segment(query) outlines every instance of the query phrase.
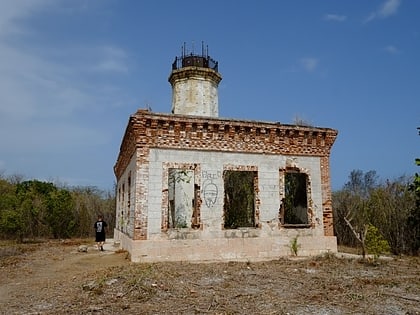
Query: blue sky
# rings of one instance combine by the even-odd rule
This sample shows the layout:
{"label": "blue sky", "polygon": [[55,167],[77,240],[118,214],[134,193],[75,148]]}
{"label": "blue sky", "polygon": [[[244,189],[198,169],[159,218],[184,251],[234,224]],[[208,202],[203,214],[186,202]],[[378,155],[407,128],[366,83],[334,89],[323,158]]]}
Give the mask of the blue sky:
{"label": "blue sky", "polygon": [[413,159],[420,156],[420,138],[416,129],[420,124],[420,0],[362,0],[342,1],[332,0],[248,1],[92,0],[1,0],[0,5],[0,176],[20,174],[29,179],[51,180],[69,185],[96,186],[102,189],[111,189],[115,180],[113,169],[129,116],[139,108],[151,107],[154,112],[170,113],[171,107],[171,87],[167,80],[175,56],[180,55],[183,43],[200,53],[202,40],[208,45],[210,56],[219,62],[219,70],[223,77],[219,87],[219,116],[225,118],[272,121],[289,124],[300,118],[315,126],[338,129],[339,134],[331,154],[332,189],[340,189],[353,169],[375,170],[382,179],[391,179],[420,172]]}

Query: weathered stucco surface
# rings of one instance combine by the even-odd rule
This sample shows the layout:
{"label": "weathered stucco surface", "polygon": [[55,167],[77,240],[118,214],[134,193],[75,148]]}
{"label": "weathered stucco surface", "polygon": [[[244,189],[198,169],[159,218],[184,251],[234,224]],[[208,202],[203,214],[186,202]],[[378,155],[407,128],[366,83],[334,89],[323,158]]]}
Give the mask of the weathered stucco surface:
{"label": "weathered stucco surface", "polygon": [[[285,125],[274,123],[161,114],[140,110],[130,118],[115,169],[118,182],[117,205],[117,225],[114,238],[120,241],[122,247],[130,251],[132,261],[189,260],[197,261],[210,260],[262,260],[290,254],[290,241],[297,236],[300,254],[314,255],[326,251],[336,251],[336,243],[332,228],[331,193],[329,171],[329,154],[337,133],[333,129]],[[255,197],[256,209],[256,226],[236,229],[224,229],[224,194],[223,175],[226,170],[256,171],[258,180]],[[197,201],[194,227],[168,228],[168,210],[169,206],[168,181],[169,169],[186,169],[194,174],[193,181],[197,188]],[[287,228],[281,225],[279,219],[280,201],[284,192],[283,172],[289,168],[296,169],[308,175],[310,226],[303,228]],[[135,151],[125,146],[135,146]],[[129,220],[118,220],[125,217]]]}
{"label": "weathered stucco surface", "polygon": [[174,70],[169,77],[169,81],[172,86],[172,111],[174,114],[203,116],[214,117],[218,117],[218,85],[222,77],[215,71],[209,68],[195,67],[185,67],[179,70]]}

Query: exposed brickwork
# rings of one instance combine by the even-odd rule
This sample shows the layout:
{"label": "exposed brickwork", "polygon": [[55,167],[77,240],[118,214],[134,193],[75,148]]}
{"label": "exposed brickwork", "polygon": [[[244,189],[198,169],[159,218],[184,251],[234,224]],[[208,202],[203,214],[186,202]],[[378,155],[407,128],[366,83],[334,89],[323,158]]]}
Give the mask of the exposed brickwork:
{"label": "exposed brickwork", "polygon": [[[135,152],[137,147],[136,142],[136,133],[134,129],[134,125],[131,123],[134,116],[131,116],[124,135],[120,148],[120,152],[118,158],[117,163],[114,167],[114,171],[118,179],[120,178],[124,170],[129,163],[132,156]],[[125,166],[117,170],[117,165]]]}
{"label": "exposed brickwork", "polygon": [[[148,153],[150,148],[166,148],[184,150],[216,151],[223,152],[259,153],[269,155],[316,156],[321,158],[321,175],[324,235],[333,236],[333,226],[329,162],[330,151],[338,132],[334,129],[291,125],[276,123],[238,120],[203,117],[153,113],[146,110],[139,110],[131,116],[124,136],[114,171],[118,180],[122,175],[134,153],[138,150],[138,161],[147,177]],[[136,199],[140,202],[141,213],[136,213],[133,239],[138,240],[147,238],[147,207],[147,180],[138,186]],[[166,228],[165,217],[163,215],[162,228]],[[162,200],[167,200],[164,190]],[[167,205],[161,205],[166,209]]]}
{"label": "exposed brickwork", "polygon": [[146,110],[139,110],[131,117],[120,149],[120,153],[114,170],[118,179],[127,165],[134,151],[134,147],[146,147],[180,149],[191,149],[217,151],[272,154],[279,155],[296,155],[329,157],[330,151],[337,135],[337,131],[329,128],[319,128],[263,122],[234,120],[215,118],[161,114],[152,113]]}
{"label": "exposed brickwork", "polygon": [[323,216],[324,236],[334,236],[333,225],[333,221],[332,198],[330,180],[329,159],[330,158],[326,156],[321,158],[321,177],[322,189],[323,211]]}
{"label": "exposed brickwork", "polygon": [[161,224],[161,231],[167,231],[169,225],[168,210],[168,170],[171,168],[187,170],[194,170],[194,182],[197,187],[195,190],[195,200],[196,204],[195,206],[193,228],[198,228],[202,227],[201,223],[200,212],[201,203],[202,203],[200,192],[201,180],[200,173],[201,175],[201,170],[200,165],[196,164],[180,163],[171,163],[167,162],[169,163],[164,163],[162,167],[163,169],[162,175],[163,177],[162,181],[163,185],[162,196],[162,204],[161,215],[162,219]]}
{"label": "exposed brickwork", "polygon": [[[135,214],[133,240],[143,240],[147,239],[147,230],[148,226],[147,209],[148,206],[147,201],[148,189],[148,185],[147,181],[137,182],[136,197],[136,202],[138,203],[138,207],[143,210],[140,212],[136,211]],[[149,171],[149,147],[143,147],[138,149],[138,153],[137,160],[138,164],[141,165],[140,177],[148,177]]]}

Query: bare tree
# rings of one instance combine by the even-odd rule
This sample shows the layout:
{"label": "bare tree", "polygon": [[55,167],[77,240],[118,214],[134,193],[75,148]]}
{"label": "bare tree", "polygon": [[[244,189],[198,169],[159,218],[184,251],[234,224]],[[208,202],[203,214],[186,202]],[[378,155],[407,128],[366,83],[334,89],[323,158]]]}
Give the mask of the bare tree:
{"label": "bare tree", "polygon": [[362,248],[362,254],[364,259],[366,255],[366,238],[370,221],[370,212],[369,199],[371,191],[377,187],[378,178],[375,171],[371,171],[364,173],[360,170],[353,170],[349,176],[349,181],[345,184],[343,189],[340,194],[335,194],[334,197],[340,199],[335,201],[336,213],[339,219],[346,224],[351,233]]}

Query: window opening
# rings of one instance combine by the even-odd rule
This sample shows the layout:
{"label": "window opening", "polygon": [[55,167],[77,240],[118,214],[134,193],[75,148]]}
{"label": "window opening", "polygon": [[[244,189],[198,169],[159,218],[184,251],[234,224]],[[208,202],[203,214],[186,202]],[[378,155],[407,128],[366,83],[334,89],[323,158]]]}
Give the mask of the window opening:
{"label": "window opening", "polygon": [[130,210],[131,196],[131,173],[128,177],[128,182],[127,180],[128,188],[128,192],[127,205],[128,211]]}
{"label": "window opening", "polygon": [[118,189],[118,203],[117,208],[120,210],[119,215],[120,213],[119,218],[118,225],[119,229],[122,229],[123,223],[123,207],[121,205],[121,186],[119,186]]}
{"label": "window opening", "polygon": [[308,226],[309,224],[308,214],[307,193],[307,187],[308,179],[307,174],[303,173],[295,172],[286,172],[284,176],[285,178],[285,196],[282,200],[280,210],[280,219],[282,224],[295,226],[296,225]]}
{"label": "window opening", "polygon": [[168,200],[169,198],[168,207],[168,228],[182,228],[195,227],[197,223],[197,203],[195,200],[197,194],[194,182],[194,170],[189,170],[173,168],[168,168]]}
{"label": "window opening", "polygon": [[255,227],[255,185],[257,176],[257,172],[251,171],[238,171],[226,170],[224,174],[224,228],[231,229],[242,227]]}

